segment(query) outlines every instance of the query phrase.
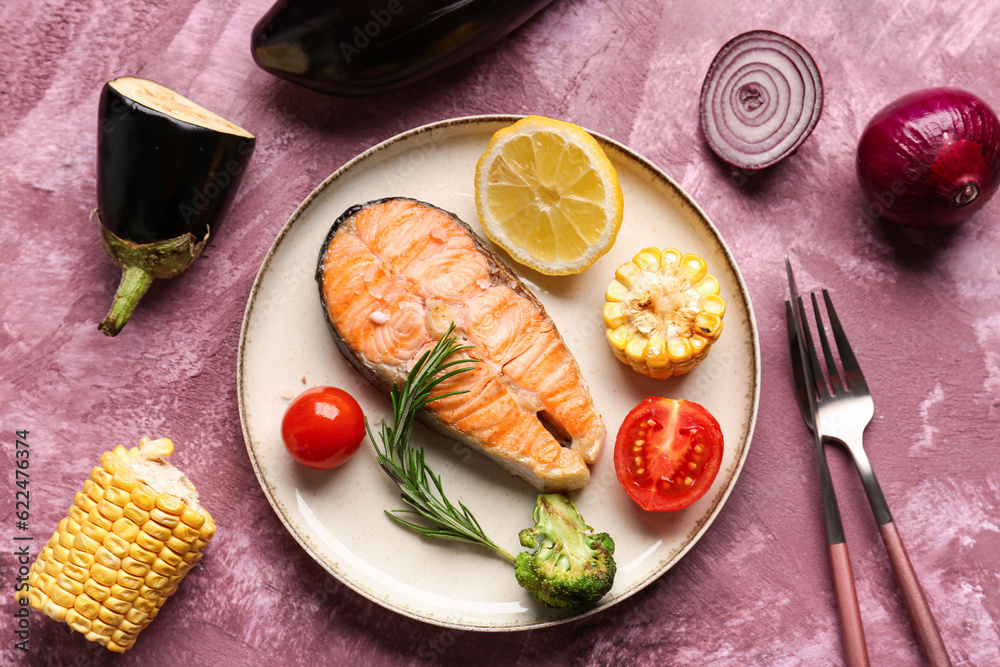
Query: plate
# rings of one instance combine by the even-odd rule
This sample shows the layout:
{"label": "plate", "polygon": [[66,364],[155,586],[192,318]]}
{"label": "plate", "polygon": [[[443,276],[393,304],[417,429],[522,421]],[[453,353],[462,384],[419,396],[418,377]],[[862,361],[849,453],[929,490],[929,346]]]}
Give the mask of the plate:
{"label": "plate", "polygon": [[[516,264],[497,251],[543,303],[578,361],[610,434],[587,488],[573,494],[581,514],[599,532],[610,532],[616,543],[617,578],[612,591],[588,614],[602,610],[637,592],[675,565],[709,528],[734,486],[749,449],[757,411],[760,380],[759,346],[750,299],[730,251],[703,211],[663,172],[623,145],[595,134],[618,171],[626,205],[623,224],[613,249],[582,274],[549,278]],[[301,467],[286,454],[280,436],[280,421],[289,399],[311,385],[335,385],[354,395],[375,427],[392,414],[387,399],[369,386],[336,349],[321,307],[314,275],[320,247],[333,223],[349,206],[392,195],[420,199],[455,213],[479,232],[474,199],[474,167],[494,132],[518,120],[520,116],[477,116],[448,120],[413,129],[377,145],[346,164],[317,187],[288,220],[268,252],[250,294],[241,332],[237,381],[240,414],[249,457],[264,492],[279,518],[302,547],[339,581],[388,609],[431,624],[467,630],[502,631],[536,628],[566,621],[581,615],[542,607],[517,585],[511,564],[482,547],[425,539],[389,520],[383,510],[403,507],[396,487],[375,463],[373,448],[367,442],[346,465],[328,472]],[[723,332],[705,361],[689,374],[660,382],[639,375],[614,358],[605,339],[602,315],[605,288],[618,266],[642,248],[655,245],[700,254],[719,281],[727,307]],[[704,404],[719,420],[726,440],[722,468],[710,491],[692,506],[674,513],[645,513],[619,487],[613,465],[613,439],[626,413],[649,394],[682,398]],[[512,553],[519,551],[518,531],[531,525],[537,491],[468,448],[417,425],[413,442],[425,445],[429,466],[442,477],[450,500],[468,505],[492,539]]]}

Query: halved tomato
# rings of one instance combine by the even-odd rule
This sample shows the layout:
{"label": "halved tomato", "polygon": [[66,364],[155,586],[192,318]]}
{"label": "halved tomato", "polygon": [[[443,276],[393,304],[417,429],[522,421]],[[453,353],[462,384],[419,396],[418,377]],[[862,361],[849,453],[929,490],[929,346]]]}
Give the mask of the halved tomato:
{"label": "halved tomato", "polygon": [[615,467],[620,484],[630,497],[644,509],[651,511],[672,511],[687,507],[702,497],[710,488],[720,469],[724,446],[722,431],[716,419],[702,406],[694,402],[657,397],[649,397],[640,403],[627,415],[618,432],[615,448]]}

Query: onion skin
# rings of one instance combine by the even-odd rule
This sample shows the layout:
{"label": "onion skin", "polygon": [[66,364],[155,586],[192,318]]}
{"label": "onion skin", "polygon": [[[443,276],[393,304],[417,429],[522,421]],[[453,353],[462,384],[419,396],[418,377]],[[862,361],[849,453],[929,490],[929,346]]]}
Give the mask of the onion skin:
{"label": "onion skin", "polygon": [[879,111],[869,122],[860,139],[857,151],[857,175],[863,191],[871,205],[865,213],[871,218],[881,216],[899,225],[925,227],[942,227],[956,224],[980,210],[1000,186],[1000,121],[986,102],[971,93],[953,88],[932,88],[913,92],[898,99]]}

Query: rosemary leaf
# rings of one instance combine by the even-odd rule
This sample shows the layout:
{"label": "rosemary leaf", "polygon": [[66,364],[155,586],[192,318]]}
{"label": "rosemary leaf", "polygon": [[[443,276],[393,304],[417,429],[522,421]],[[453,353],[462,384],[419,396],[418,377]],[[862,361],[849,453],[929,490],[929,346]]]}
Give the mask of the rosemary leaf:
{"label": "rosemary leaf", "polygon": [[[467,392],[457,391],[431,397],[431,391],[447,379],[472,369],[476,361],[471,359],[448,359],[455,353],[473,347],[459,344],[453,334],[456,325],[452,324],[445,335],[434,347],[419,358],[401,387],[395,385],[391,393],[392,425],[383,422],[377,439],[366,419],[366,430],[376,452],[376,460],[385,473],[400,487],[402,500],[412,509],[386,511],[387,516],[426,537],[483,545],[513,563],[514,557],[488,537],[469,509],[462,503],[457,507],[447,498],[440,478],[425,464],[423,447],[411,447],[409,440],[416,414],[432,401]],[[413,515],[429,523],[425,525],[401,518],[399,514]]]}

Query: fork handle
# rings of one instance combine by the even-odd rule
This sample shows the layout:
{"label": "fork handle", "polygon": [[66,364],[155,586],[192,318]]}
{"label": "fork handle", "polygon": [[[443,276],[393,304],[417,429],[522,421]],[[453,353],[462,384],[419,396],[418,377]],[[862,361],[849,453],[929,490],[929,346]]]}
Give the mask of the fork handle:
{"label": "fork handle", "polygon": [[869,667],[869,660],[850,558],[846,542],[828,545],[839,617],[847,667]]}
{"label": "fork handle", "polygon": [[928,603],[894,522],[890,521],[879,526],[882,537],[909,616],[921,649],[928,664],[934,667],[950,667],[951,663],[941,636]]}
{"label": "fork handle", "polygon": [[818,459],[821,491],[824,507],[824,516],[827,533],[827,541],[842,639],[847,667],[869,667],[869,661],[864,631],[851,563],[836,496],[822,440],[817,437],[816,442]]}

